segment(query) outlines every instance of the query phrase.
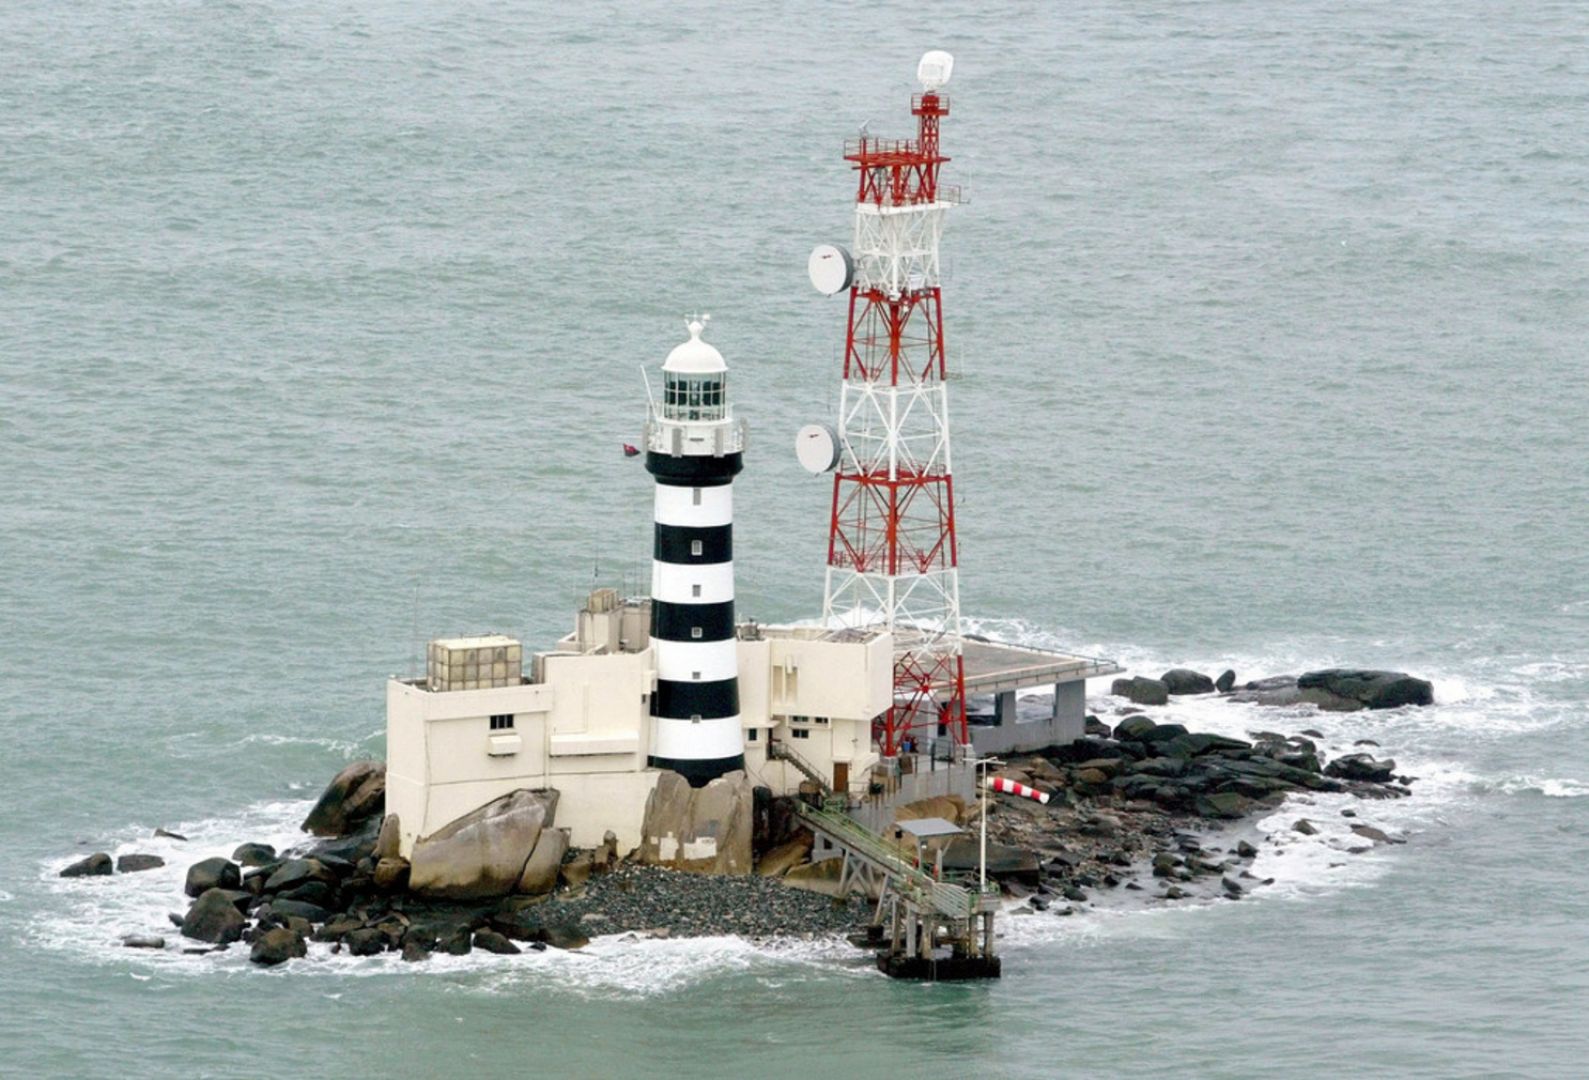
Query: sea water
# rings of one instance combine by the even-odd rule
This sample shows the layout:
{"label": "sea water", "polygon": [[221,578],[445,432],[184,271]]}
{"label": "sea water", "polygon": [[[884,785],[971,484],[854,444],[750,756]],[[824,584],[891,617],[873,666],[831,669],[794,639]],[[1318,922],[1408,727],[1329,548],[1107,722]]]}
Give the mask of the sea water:
{"label": "sea water", "polygon": [[[921,1076],[1581,1075],[1589,1052],[1585,857],[1589,852],[1589,512],[1584,345],[1589,327],[1589,9],[1567,2],[956,4],[930,6],[625,4],[10,3],[0,10],[0,1075],[468,1075]],[[805,283],[809,246],[846,240],[852,187],[840,143],[860,129],[907,136],[914,61],[929,46],[955,52],[945,178],[967,186],[943,241],[963,602],[971,627],[1019,641],[1114,657],[1136,674],[1184,664],[1248,678],[1340,664],[1404,669],[1434,680],[1436,707],[1341,716],[1180,699],[1153,715],[1220,732],[1318,727],[1332,755],[1370,737],[1418,781],[1397,803],[1308,796],[1245,828],[1267,839],[1255,871],[1276,881],[1241,902],[1004,918],[1002,981],[944,987],[889,982],[842,944],[599,939],[584,953],[361,961],[322,953],[267,973],[243,959],[123,950],[121,934],[166,931],[186,864],[247,839],[289,844],[310,799],[346,760],[383,753],[383,678],[413,670],[425,637],[492,629],[550,642],[592,582],[645,587],[650,480],[619,452],[643,418],[639,369],[683,339],[685,315],[708,311],[752,439],[738,493],[740,610],[765,621],[807,618],[819,606],[829,490],[795,464],[794,429],[832,415],[845,308]],[[93,850],[161,853],[169,866],[143,875],[67,882],[57,869]],[[1408,841],[1355,855],[1340,809]]]}

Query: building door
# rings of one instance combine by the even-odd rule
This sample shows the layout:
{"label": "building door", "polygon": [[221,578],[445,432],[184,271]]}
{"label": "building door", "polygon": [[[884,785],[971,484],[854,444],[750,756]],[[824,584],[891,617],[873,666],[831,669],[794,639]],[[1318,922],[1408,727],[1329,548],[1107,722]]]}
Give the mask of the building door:
{"label": "building door", "polygon": [[833,767],[833,786],[836,793],[844,793],[848,791],[849,784],[848,773],[849,762],[834,762]]}

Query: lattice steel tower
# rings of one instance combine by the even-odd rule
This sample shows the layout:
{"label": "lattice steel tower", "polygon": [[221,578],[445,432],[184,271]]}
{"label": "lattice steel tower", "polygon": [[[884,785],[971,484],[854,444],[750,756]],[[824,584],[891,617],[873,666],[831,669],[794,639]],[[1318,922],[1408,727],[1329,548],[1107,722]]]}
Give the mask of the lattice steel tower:
{"label": "lattice steel tower", "polygon": [[895,635],[894,704],[878,726],[877,741],[884,756],[896,756],[911,739],[941,733],[967,744],[944,325],[940,279],[940,239],[948,209],[960,200],[958,189],[941,187],[939,123],[949,112],[949,100],[939,92],[953,67],[950,54],[934,51],[924,55],[917,72],[924,90],[912,97],[911,112],[917,119],[917,138],[896,141],[863,133],[845,144],[844,155],[858,173],[852,252],[824,245],[812,253],[809,270],[816,288],[831,295],[849,289],[848,319],[837,429],[808,426],[798,436],[802,461],[814,471],[834,470],[824,606],[828,626],[883,626]]}

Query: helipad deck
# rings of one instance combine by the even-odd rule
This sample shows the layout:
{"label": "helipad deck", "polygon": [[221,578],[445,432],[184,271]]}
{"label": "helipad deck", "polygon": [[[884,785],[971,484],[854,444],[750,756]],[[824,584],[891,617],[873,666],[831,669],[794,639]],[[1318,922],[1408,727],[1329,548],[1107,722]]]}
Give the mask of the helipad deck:
{"label": "helipad deck", "polygon": [[995,694],[1033,687],[1050,685],[1121,673],[1123,669],[1111,660],[1067,654],[968,637],[962,642],[966,695]]}
{"label": "helipad deck", "polygon": [[[1027,752],[1080,737],[1085,730],[1085,679],[1121,673],[1123,669],[1111,660],[1075,655],[967,637],[963,642],[966,699],[989,695],[994,699],[993,713],[972,713],[970,733],[978,755]],[[1039,687],[1052,687],[1052,704],[1038,703],[1019,714],[1015,691]]]}

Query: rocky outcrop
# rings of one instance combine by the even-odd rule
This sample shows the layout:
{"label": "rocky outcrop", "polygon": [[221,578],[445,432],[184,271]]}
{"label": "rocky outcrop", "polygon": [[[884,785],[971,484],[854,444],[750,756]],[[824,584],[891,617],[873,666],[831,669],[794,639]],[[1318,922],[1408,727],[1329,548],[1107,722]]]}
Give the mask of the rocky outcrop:
{"label": "rocky outcrop", "polygon": [[1236,673],[1232,670],[1226,669],[1215,681],[1215,690],[1220,693],[1229,693],[1233,688],[1236,681]]}
{"label": "rocky outcrop", "polygon": [[1111,693],[1124,697],[1136,704],[1150,706],[1168,704],[1169,687],[1161,680],[1137,676],[1130,679],[1117,679],[1112,682]]}
{"label": "rocky outcrop", "polygon": [[109,854],[101,852],[90,855],[66,867],[59,872],[59,877],[68,878],[111,875],[113,871],[113,863]]}
{"label": "rocky outcrop", "polygon": [[516,887],[516,892],[532,895],[543,895],[550,892],[556,887],[560,870],[569,846],[569,833],[567,829],[543,828],[532,852],[524,867]]}
{"label": "rocky outcrop", "polygon": [[159,868],[165,866],[165,861],[162,857],[151,854],[137,853],[130,853],[116,857],[115,869],[119,873],[127,873],[140,872]]}
{"label": "rocky outcrop", "polygon": [[230,943],[240,939],[248,921],[238,909],[234,894],[219,888],[212,888],[200,895],[183,918],[180,929],[183,936],[214,944]]}
{"label": "rocky outcrop", "polygon": [[384,817],[378,831],[371,856],[375,861],[400,857],[400,821],[398,815],[390,814]]}
{"label": "rocky outcrop", "polygon": [[132,948],[156,950],[163,950],[166,945],[165,937],[156,935],[132,934],[122,937],[122,946]]}
{"label": "rocky outcrop", "polygon": [[813,846],[813,836],[808,832],[764,853],[756,864],[756,873],[766,877],[779,877],[790,869],[807,861]]}
{"label": "rocky outcrop", "polygon": [[250,959],[253,963],[265,966],[276,966],[294,958],[301,958],[307,955],[307,944],[300,932],[284,927],[275,927],[255,936],[251,946]]}
{"label": "rocky outcrop", "polygon": [[1329,763],[1325,770],[1327,775],[1344,779],[1380,783],[1387,783],[1393,778],[1396,764],[1392,759],[1377,760],[1367,753],[1357,753],[1336,758]]}
{"label": "rocky outcrop", "polygon": [[1178,668],[1167,671],[1158,680],[1166,685],[1169,695],[1194,695],[1214,692],[1216,688],[1214,680],[1202,673],[1189,669]]}
{"label": "rocky outcrop", "polygon": [[754,820],[754,799],[752,785],[744,771],[731,772],[699,788],[691,788],[682,775],[664,770],[646,803],[639,856],[642,863],[711,874],[748,874],[753,870],[751,845]]}
{"label": "rocky outcrop", "polygon": [[348,765],[335,776],[300,827],[305,831],[320,837],[342,837],[354,832],[367,821],[384,811],[385,764],[377,761],[357,761]]}
{"label": "rocky outcrop", "polygon": [[1400,672],[1345,669],[1329,669],[1304,674],[1297,679],[1297,686],[1304,699],[1312,702],[1329,711],[1352,711],[1365,708],[1378,710],[1396,708],[1408,705],[1425,706],[1434,704],[1432,683]]}
{"label": "rocky outcrop", "polygon": [[263,866],[277,860],[277,854],[275,849],[272,845],[252,842],[245,842],[237,847],[232,854],[232,860],[244,868],[251,868]]}
{"label": "rocky outcrop", "polygon": [[187,896],[196,898],[210,889],[236,890],[241,882],[241,871],[237,865],[222,857],[213,857],[194,864],[187,871],[184,890]]}
{"label": "rocky outcrop", "polygon": [[411,861],[409,889],[423,896],[460,900],[506,896],[515,889],[544,828],[551,824],[555,814],[556,792],[514,791],[462,817],[415,843]]}

